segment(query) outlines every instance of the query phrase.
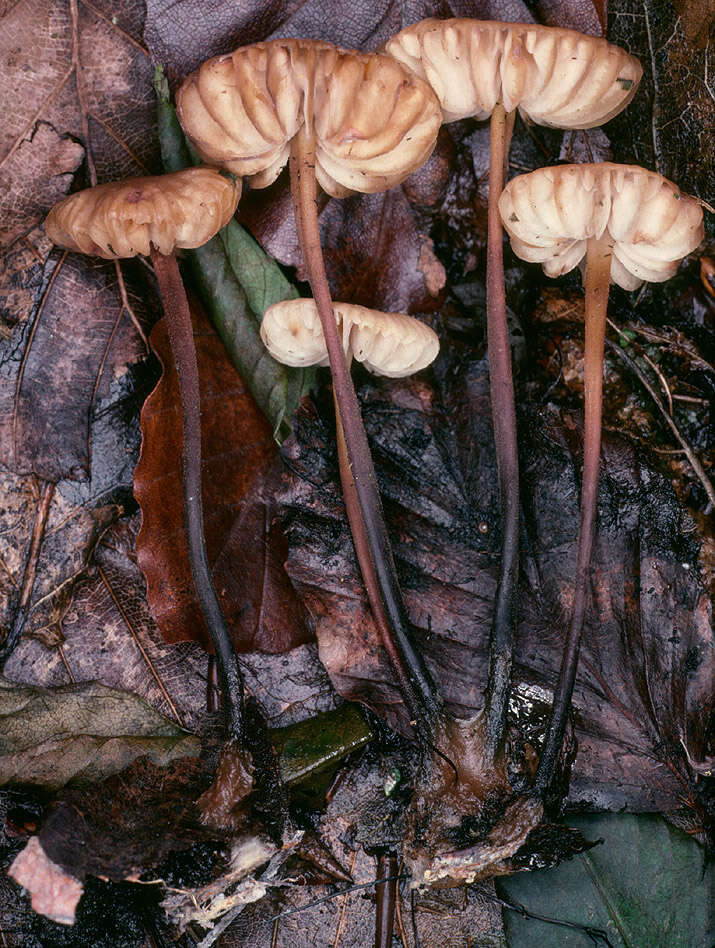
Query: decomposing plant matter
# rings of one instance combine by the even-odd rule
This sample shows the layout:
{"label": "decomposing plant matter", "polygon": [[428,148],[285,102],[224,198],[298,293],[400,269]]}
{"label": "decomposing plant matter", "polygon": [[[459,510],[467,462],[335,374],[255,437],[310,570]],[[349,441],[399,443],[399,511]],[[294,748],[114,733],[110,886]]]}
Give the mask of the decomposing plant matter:
{"label": "decomposing plant matter", "polygon": [[433,148],[440,122],[439,106],[429,86],[392,59],[340,49],[325,42],[291,39],[256,44],[208,61],[185,81],[177,95],[177,110],[183,127],[204,158],[249,178],[254,187],[263,187],[275,180],[286,160],[290,160],[291,184],[299,240],[327,346],[340,424],[344,434],[352,484],[345,487],[346,503],[354,506],[350,522],[360,522],[361,539],[355,541],[362,571],[375,577],[377,594],[370,594],[371,607],[379,619],[383,639],[419,729],[428,734],[437,706],[437,698],[422,659],[411,641],[407,614],[397,580],[372,463],[356,396],[337,330],[322,255],[316,205],[316,184],[337,198],[354,191],[372,193],[394,186],[425,161]]}
{"label": "decomposing plant matter", "polygon": [[73,250],[110,259],[131,257],[140,253],[151,257],[162,298],[179,381],[182,410],[184,485],[184,507],[190,564],[196,593],[210,632],[218,666],[225,713],[233,736],[240,742],[244,735],[243,687],[242,679],[208,565],[204,537],[201,479],[201,435],[198,372],[189,307],[173,249],[198,247],[206,242],[233,216],[240,196],[241,183],[210,168],[193,168],[159,177],[137,178],[98,186],[72,195],[54,207],[45,221],[45,231],[56,244]]}
{"label": "decomposing plant matter", "polygon": [[683,257],[697,248],[704,236],[702,209],[698,201],[680,193],[677,186],[656,173],[637,167],[606,163],[561,166],[541,169],[511,180],[499,202],[499,210],[517,256],[541,264],[548,276],[558,276],[579,265],[585,256],[585,398],[584,452],[580,527],[572,613],[555,697],[551,723],[535,779],[536,791],[543,793],[548,789],[560,749],[575,679],[582,630],[585,616],[589,566],[595,526],[600,448],[604,344],[609,287],[611,280],[629,291],[638,288],[643,281],[662,282],[674,275]]}
{"label": "decomposing plant matter", "polygon": [[486,290],[487,294],[487,335],[493,427],[500,489],[502,543],[500,574],[494,610],[487,705],[487,752],[493,755],[504,738],[507,701],[511,677],[519,563],[519,474],[516,417],[504,285],[501,220],[496,206],[504,186],[507,159],[516,110],[533,122],[563,128],[587,129],[602,124],[622,110],[633,98],[643,71],[637,59],[607,41],[568,30],[527,24],[460,19],[428,19],[407,28],[388,41],[384,50],[429,82],[440,100],[445,123],[464,118],[491,119]]}

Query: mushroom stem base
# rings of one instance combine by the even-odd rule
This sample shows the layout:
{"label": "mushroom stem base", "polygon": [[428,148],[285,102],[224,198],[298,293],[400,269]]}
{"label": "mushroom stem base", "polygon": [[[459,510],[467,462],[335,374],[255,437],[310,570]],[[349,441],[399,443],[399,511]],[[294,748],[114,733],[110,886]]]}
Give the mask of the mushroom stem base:
{"label": "mushroom stem base", "polygon": [[613,245],[610,237],[605,235],[600,238],[590,238],[587,245],[586,267],[585,344],[585,381],[584,458],[580,522],[572,615],[555,694],[551,720],[535,778],[535,790],[541,794],[545,794],[553,777],[560,752],[576,676],[581,639],[585,616],[589,570],[595,528],[601,437],[603,358]]}
{"label": "mushroom stem base", "polygon": [[185,291],[175,256],[162,254],[152,248],[151,257],[164,307],[169,337],[178,377],[182,412],[184,513],[189,559],[195,591],[212,640],[224,713],[233,738],[242,743],[245,737],[244,692],[242,678],[227,625],[214,587],[205,547],[201,473],[201,424],[198,368],[190,313]]}
{"label": "mushroom stem base", "polygon": [[430,739],[434,720],[439,708],[439,700],[423,660],[411,641],[408,617],[398,582],[371,455],[355,391],[337,326],[324,267],[316,206],[315,140],[305,125],[292,140],[290,159],[291,185],[299,240],[327,347],[333,383],[339,444],[343,445],[340,467],[345,501],[359,563],[380,636],[396,674],[404,700],[422,738]]}
{"label": "mushroom stem base", "polygon": [[486,699],[487,738],[485,751],[493,757],[501,746],[506,725],[506,713],[512,671],[516,597],[519,566],[519,473],[516,418],[510,344],[506,314],[503,260],[503,229],[497,203],[504,187],[506,158],[514,122],[514,113],[506,113],[503,105],[498,104],[493,111],[490,128],[490,155],[486,292],[487,306],[487,341],[493,428],[499,485],[501,530],[501,558],[490,639],[489,672]]}

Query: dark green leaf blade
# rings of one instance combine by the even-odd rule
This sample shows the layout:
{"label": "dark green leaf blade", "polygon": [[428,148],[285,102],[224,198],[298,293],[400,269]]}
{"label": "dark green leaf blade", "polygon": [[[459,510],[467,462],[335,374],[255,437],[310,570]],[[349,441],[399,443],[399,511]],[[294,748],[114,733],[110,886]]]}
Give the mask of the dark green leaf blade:
{"label": "dark green leaf blade", "polygon": [[[588,839],[604,839],[602,844],[553,869],[521,874],[499,880],[497,887],[501,898],[523,905],[529,912],[605,931],[614,948],[709,948],[713,941],[711,912],[712,870],[704,867],[704,851],[696,842],[655,815],[600,814],[586,817],[569,818],[568,823],[579,828]],[[504,918],[509,948],[593,948],[594,941],[584,932],[522,917],[515,912],[504,909]]]}
{"label": "dark green leaf blade", "polygon": [[70,782],[94,783],[122,770],[138,757],[148,756],[158,767],[178,758],[197,755],[200,750],[200,740],[158,712],[139,696],[94,682],[51,688],[45,688],[14,683],[0,676],[0,784],[32,784],[55,790]]}

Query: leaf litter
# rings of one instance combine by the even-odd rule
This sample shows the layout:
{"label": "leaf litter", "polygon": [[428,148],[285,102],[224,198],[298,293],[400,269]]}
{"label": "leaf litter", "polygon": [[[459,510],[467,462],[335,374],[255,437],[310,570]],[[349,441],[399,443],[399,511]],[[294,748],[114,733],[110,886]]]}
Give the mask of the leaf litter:
{"label": "leaf litter", "polygon": [[[606,658],[600,653],[586,667],[577,723],[582,741],[571,789],[573,799],[615,808],[635,801],[658,810],[692,789],[675,775],[663,774],[663,756],[676,764],[675,770],[687,771],[687,755],[697,763],[698,748],[702,745],[702,717],[692,700],[700,691],[706,662],[700,648],[704,601],[698,583],[698,534],[693,535],[686,516],[668,492],[667,478],[646,466],[641,457],[615,439],[607,448],[607,512],[617,511],[619,501],[627,498],[625,518],[628,529],[626,540],[608,534],[602,554],[607,565],[611,546],[632,571],[614,587],[610,567],[599,572],[600,600],[612,605]],[[388,503],[394,513],[403,569],[407,571],[408,598],[416,624],[421,625],[434,670],[456,711],[478,706],[481,692],[479,644],[474,652],[474,629],[466,630],[466,617],[476,616],[477,632],[487,624],[490,606],[490,569],[492,570],[495,531],[487,429],[479,432],[472,447],[448,444],[449,451],[440,442],[450,440],[447,426],[439,427],[453,409],[459,418],[459,403],[465,399],[450,374],[455,372],[468,393],[468,409],[461,414],[477,410],[480,400],[487,407],[483,392],[483,368],[477,364],[447,363],[436,387],[433,381],[411,385],[364,387],[369,412],[374,420],[373,436],[377,437],[382,477],[387,486]],[[461,283],[465,289],[462,299],[469,299],[471,287],[477,287],[483,246],[464,232],[479,209],[479,195],[474,176],[477,165],[476,140],[466,146],[460,140],[462,129],[448,130],[447,154],[456,150],[457,167],[462,169],[459,187],[453,187],[454,176],[436,175],[432,201],[417,200],[410,207],[399,196],[394,206],[406,208],[408,216],[402,218],[392,209],[372,208],[368,199],[355,199],[350,216],[344,218],[327,204],[321,222],[329,256],[333,260],[331,278],[338,297],[341,286],[354,296],[362,294],[367,301],[371,294],[387,296],[412,310],[432,311],[440,300],[424,280],[424,268],[418,263],[424,244],[420,236],[435,239],[436,260],[444,265],[451,284]],[[325,589],[325,582],[310,589],[310,565],[300,561],[318,553],[325,538],[323,519],[337,521],[340,505],[336,488],[334,460],[330,460],[329,423],[315,419],[327,417],[318,400],[318,415],[310,422],[301,420],[302,431],[298,432],[299,449],[292,440],[285,450],[303,477],[289,478],[283,492],[288,516],[283,523],[300,535],[302,517],[310,528],[314,549],[293,546],[289,562],[309,606],[314,612],[322,638],[319,644],[339,690],[354,690],[361,699],[376,704],[393,721],[399,721],[400,707],[395,701],[389,676],[375,671],[374,666],[362,683],[352,673],[344,674],[348,646],[330,628],[331,611],[339,607],[341,617],[348,601],[348,629],[359,630],[362,648],[356,656],[370,650],[370,623],[355,579],[348,538],[333,526],[334,535],[329,538],[330,564],[343,569],[347,578],[340,588]],[[527,488],[551,484],[558,504],[563,504],[564,492],[573,499],[570,510],[564,510],[559,536],[552,535],[547,495],[534,502],[534,509],[525,512],[535,552],[527,568],[527,589],[539,591],[522,625],[525,645],[518,650],[523,659],[519,670],[525,676],[514,703],[521,701],[533,710],[526,710],[526,717],[533,713],[534,700],[548,698],[548,688],[553,683],[559,644],[552,639],[560,610],[568,609],[569,573],[562,564],[575,531],[574,460],[578,463],[579,447],[578,417],[569,414],[568,390],[563,394],[556,388],[552,394],[556,407],[546,406],[545,434],[532,439],[527,455],[535,461]],[[185,695],[181,702],[174,693],[172,701],[196,727],[206,683],[206,662],[192,645],[178,646],[182,660],[188,658],[191,674],[200,680],[186,688],[181,685],[182,670],[171,656],[171,649],[160,642],[142,596],[142,587],[131,548],[132,532],[113,548],[112,532],[124,529],[120,523],[98,545],[95,560],[108,555],[120,571],[109,581],[114,597],[97,570],[83,573],[79,591],[87,589],[87,597],[101,596],[100,600],[80,597],[70,601],[69,622],[65,616],[59,625],[66,631],[69,625],[80,656],[82,636],[95,617],[97,667],[111,667],[119,682],[121,678],[122,654],[126,655],[126,645],[121,647],[117,657],[107,666],[107,644],[114,648],[124,635],[140,657],[134,667],[143,669],[153,685],[141,685],[141,672],[138,672],[132,690],[146,689],[158,706],[166,701],[155,675],[161,682],[173,682],[174,690]],[[323,35],[327,31],[326,39],[372,48],[404,24],[403,8],[387,4],[376,30],[371,15],[343,19],[341,24],[327,22],[312,3],[294,6],[277,4],[261,9],[259,17],[251,4],[239,5],[231,13],[233,24],[205,18],[190,2],[172,6],[178,12],[172,21],[165,14],[165,5],[149,2],[146,38],[153,50],[165,43],[163,58],[173,79],[180,77],[188,67],[183,57],[199,49],[197,62],[219,50],[214,45],[219,37],[227,49],[251,39],[264,38],[271,30],[306,35]],[[88,435],[77,439],[75,429],[68,428],[74,438],[59,467],[49,451],[44,458],[42,445],[37,439],[19,443],[20,468],[60,477],[58,490],[74,492],[76,486],[60,478],[69,475],[86,477],[87,466],[94,472],[96,456],[107,462],[100,484],[110,499],[118,497],[131,510],[125,473],[115,479],[107,473],[118,456],[119,451],[86,452],[86,443],[95,445],[91,426],[81,419],[80,405],[76,409],[81,428]],[[13,294],[6,314],[7,327],[15,333],[9,352],[22,352],[41,297],[51,275],[49,267],[38,285],[37,276],[47,251],[31,235],[12,246],[6,275]],[[658,555],[657,568],[650,566],[644,557],[641,562],[656,572],[653,590],[666,589],[663,611],[670,620],[673,608],[678,619],[677,641],[668,643],[674,652],[672,664],[664,662],[665,655],[649,649],[648,620],[643,633],[639,616],[643,589],[628,589],[628,575],[635,575],[637,566],[629,557],[634,537],[648,542]],[[249,197],[247,211],[242,217],[249,225],[255,224],[254,234],[284,263],[296,265],[294,240],[282,212],[271,217],[266,210],[285,186],[280,181],[266,194]],[[609,17],[609,38],[619,40],[611,34],[632,21],[637,30],[626,38],[632,49],[644,59],[650,26],[650,42],[672,38],[658,49],[680,49],[684,41],[671,12],[659,9],[647,25],[637,4],[628,15]],[[680,308],[668,288],[648,290],[639,302],[641,318],[672,320],[687,337],[696,339],[701,352],[704,346],[697,315],[708,302],[695,299]],[[564,137],[559,133],[518,129],[511,164],[523,162],[525,169],[546,162],[546,153],[555,161],[564,146]],[[661,153],[673,162],[672,170],[665,169],[684,188],[697,191],[701,187],[703,167],[688,165],[685,169],[679,158],[686,142],[687,119],[698,111],[690,107],[683,123],[670,122],[664,130],[655,122],[656,131],[662,139],[675,132],[681,137],[668,139],[668,148]],[[428,460],[447,469],[447,499],[423,485],[415,474],[411,485],[394,484],[394,468],[407,463],[427,445],[431,454]],[[521,3],[452,3],[449,10],[439,4],[424,4],[409,20],[436,13],[439,15],[505,16],[505,6],[511,19],[533,19],[532,14]],[[126,302],[132,310],[139,307],[131,287],[145,285],[141,268],[137,268],[138,283],[117,284],[113,294],[105,296],[110,308],[119,314],[127,336],[132,336],[132,354],[125,358],[124,365],[133,364],[141,352],[140,340],[134,334]],[[80,20],[88,26],[98,22],[112,31],[136,37],[140,47],[143,12],[131,4],[113,25],[100,6],[79,5]],[[112,137],[93,116],[87,118],[92,136],[92,148],[101,181],[113,176],[119,177],[131,172],[121,171],[113,175],[126,159],[125,146],[108,158],[102,150]],[[644,106],[639,114],[646,126],[629,138],[622,126],[606,129],[619,159],[627,158],[631,146],[634,152],[650,146],[656,154],[659,138],[653,139],[653,125],[647,125],[651,112]],[[65,664],[56,656],[60,649],[57,644],[50,654],[39,641],[26,640],[14,658],[24,675],[36,674],[30,661],[47,662],[50,655],[56,683],[67,680]],[[481,327],[468,324],[468,308],[450,294],[440,309],[439,321],[456,332],[458,339],[479,340]],[[540,288],[526,283],[522,266],[514,267],[509,302],[515,312],[525,318]],[[655,657],[654,675],[650,667],[631,668],[614,644],[619,627],[629,629],[630,642],[636,629],[640,640],[638,656]],[[454,565],[432,551],[451,523],[469,522],[470,531],[456,537],[459,555]],[[527,427],[545,421],[531,403],[545,391],[529,369],[521,369]],[[589,4],[540,4],[538,17],[592,16]],[[661,103],[668,104],[675,94],[670,84],[675,80],[660,71],[666,63],[661,53],[653,55]],[[119,635],[105,643],[102,632],[104,613],[90,609],[86,617],[84,603],[107,602]],[[154,678],[122,613],[133,618],[129,623],[148,636],[148,655],[165,657],[155,668]],[[414,250],[400,258],[399,241],[385,248],[380,241],[394,232],[395,223],[401,221]],[[118,402],[126,408],[137,405],[153,369],[133,381],[128,398],[126,388]],[[351,911],[340,911],[336,927],[331,930],[331,937],[342,938],[360,896],[350,897]],[[359,270],[367,251],[377,257],[376,242],[385,252],[384,268]],[[654,629],[659,621],[655,592],[645,599],[645,618],[650,621]],[[665,700],[661,703],[647,694],[652,681],[662,674],[665,682]],[[15,541],[15,549],[7,556],[14,564],[23,562],[23,550],[27,549],[27,529],[23,538]],[[340,246],[348,243],[355,248],[353,268],[341,268]],[[434,615],[440,615],[430,598],[435,596],[441,609],[447,598],[445,630],[435,630]],[[663,516],[643,515],[640,501],[654,491],[650,509],[655,511],[660,500]],[[649,757],[649,744],[665,737],[664,747],[651,757],[645,786],[641,783]],[[689,75],[696,79],[703,61],[697,55],[688,59]],[[93,108],[112,105],[110,94],[90,96]],[[631,300],[617,294],[617,307],[632,316]],[[476,488],[477,496],[484,499],[471,511],[464,499]],[[537,648],[529,645],[528,631],[536,627],[542,639]],[[402,442],[400,414],[406,411],[411,423]],[[82,496],[84,480],[79,480],[80,500],[84,504],[98,494],[93,490]],[[672,746],[685,732],[685,759]],[[702,503],[696,489],[685,495],[692,507]],[[368,911],[362,936],[371,937],[372,914]],[[274,699],[274,711],[291,705],[291,698]],[[153,136],[136,136],[142,140],[141,148],[155,148]],[[150,114],[140,106],[125,113],[132,118]],[[287,922],[282,922],[277,944],[289,936],[295,945],[296,934],[283,935]],[[427,572],[425,581],[423,564],[436,557],[436,565],[429,564],[437,579]],[[82,142],[86,137],[80,120],[73,133]],[[122,371],[121,350],[114,362],[114,376]],[[288,661],[312,646],[302,646],[280,661]],[[394,267],[391,279],[376,287],[382,275]],[[52,129],[67,135],[66,127],[53,120]],[[614,664],[621,664],[621,674],[611,681]],[[25,304],[15,316],[16,293]],[[151,302],[146,312],[149,321],[157,310]],[[365,873],[375,872],[370,858],[365,861]],[[308,471],[303,465],[308,458],[318,466]],[[447,908],[447,918],[455,918],[456,905]],[[129,607],[117,592],[129,591]],[[552,611],[539,615],[539,606],[550,605]],[[450,253],[450,240],[460,247],[454,255]],[[416,200],[409,186],[404,187],[410,201]],[[375,432],[387,418],[385,434]],[[648,536],[648,518],[657,520]],[[440,294],[439,277],[430,284]],[[326,914],[333,926],[336,924],[332,909]],[[482,932],[500,938],[493,927]],[[267,670],[267,664],[261,657],[256,666]],[[326,641],[342,655],[330,654]],[[120,107],[107,115],[121,118]],[[548,570],[538,570],[541,560],[548,563]],[[603,9],[595,10],[600,23],[603,22]],[[448,577],[446,598],[440,588]],[[71,74],[59,98],[74,80]],[[80,668],[91,668],[91,656]],[[265,912],[262,903],[250,911]],[[327,685],[316,680],[319,693]],[[415,522],[419,528],[417,540],[412,527]],[[77,304],[80,298],[80,281],[77,281]],[[139,48],[136,63],[144,62]],[[594,781],[598,776],[597,791],[594,798]],[[123,473],[132,463],[125,460]],[[314,483],[306,488],[306,477]],[[145,101],[153,109],[150,96]],[[426,916],[417,909],[419,919]],[[463,416],[458,424],[467,424]]]}

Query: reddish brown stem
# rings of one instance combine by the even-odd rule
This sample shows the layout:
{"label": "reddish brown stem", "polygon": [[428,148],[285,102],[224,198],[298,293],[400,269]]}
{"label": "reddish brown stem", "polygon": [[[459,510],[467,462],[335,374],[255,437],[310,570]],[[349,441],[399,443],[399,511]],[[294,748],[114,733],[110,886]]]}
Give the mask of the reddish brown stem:
{"label": "reddish brown stem", "polygon": [[397,856],[393,853],[388,852],[379,854],[377,870],[376,905],[375,948],[390,948],[394,929],[397,888]]}
{"label": "reddish brown stem", "polygon": [[429,736],[432,720],[437,711],[438,699],[423,660],[411,642],[407,614],[397,580],[394,562],[385,524],[375,473],[360,410],[338,331],[324,267],[316,206],[315,147],[314,138],[305,125],[292,141],[290,159],[291,185],[299,240],[326,343],[332,375],[337,414],[344,437],[346,460],[341,466],[346,504],[360,566],[383,643],[396,671],[408,709],[425,736]]}
{"label": "reddish brown stem", "polygon": [[185,291],[175,256],[162,254],[152,248],[151,257],[163,302],[169,337],[178,377],[182,412],[184,512],[190,565],[196,594],[212,640],[224,712],[232,736],[242,744],[245,736],[244,696],[243,683],[230,635],[214,586],[205,547],[201,470],[201,424],[198,368],[190,313]]}
{"label": "reddish brown stem", "polygon": [[535,790],[542,794],[547,791],[555,770],[560,752],[576,676],[581,638],[585,618],[589,568],[595,527],[601,436],[603,358],[612,251],[612,240],[606,234],[600,238],[590,238],[587,245],[586,266],[585,353],[585,383],[584,458],[580,523],[572,615],[555,694],[551,720],[535,778]]}
{"label": "reddish brown stem", "polygon": [[486,291],[487,309],[487,337],[493,429],[499,484],[501,531],[501,556],[490,641],[489,675],[486,698],[487,750],[493,757],[503,739],[512,668],[517,586],[519,566],[519,474],[516,419],[510,345],[506,313],[503,259],[503,233],[498,201],[504,187],[506,157],[513,126],[514,113],[507,114],[500,103],[492,113],[490,132],[490,162]]}

